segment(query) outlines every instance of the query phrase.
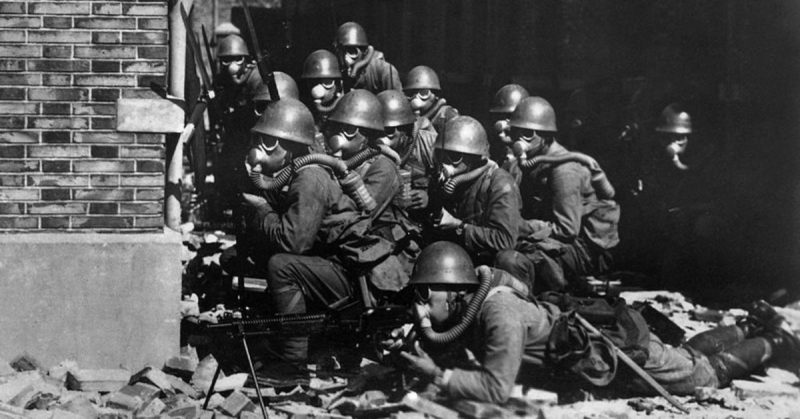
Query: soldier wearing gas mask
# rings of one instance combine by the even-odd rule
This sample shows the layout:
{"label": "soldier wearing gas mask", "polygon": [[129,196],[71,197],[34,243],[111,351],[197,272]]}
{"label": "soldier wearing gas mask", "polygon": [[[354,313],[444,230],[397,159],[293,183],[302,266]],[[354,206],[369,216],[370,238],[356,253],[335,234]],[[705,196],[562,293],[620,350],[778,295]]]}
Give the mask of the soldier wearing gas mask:
{"label": "soldier wearing gas mask", "polygon": [[503,168],[508,170],[512,161],[516,160],[512,150],[512,141],[509,135],[510,128],[509,121],[511,114],[521,100],[530,96],[529,92],[523,87],[517,84],[507,84],[499,89],[494,96],[489,111],[494,121],[493,130],[496,135],[491,138],[490,143],[490,157]]}
{"label": "soldier wearing gas mask", "polygon": [[447,103],[445,99],[439,96],[441,93],[441,86],[437,75],[434,70],[426,66],[421,65],[411,69],[406,77],[404,85],[404,90],[411,103],[412,108],[416,113],[430,122],[437,133],[441,133],[446,123],[453,118],[459,115],[458,110]]}
{"label": "soldier wearing gas mask", "polygon": [[436,133],[432,128],[426,129],[422,128],[424,121],[414,113],[409,102],[403,93],[395,90],[386,90],[377,95],[383,106],[384,125],[385,135],[378,140],[398,152],[400,159],[399,166],[403,176],[407,171],[409,183],[407,190],[407,196],[403,196],[401,204],[408,212],[411,219],[420,223],[424,221],[425,211],[429,201],[428,196],[428,188],[435,166],[433,154],[434,144],[436,140]]}
{"label": "soldier wearing gas mask", "polygon": [[365,89],[376,94],[389,89],[402,90],[402,85],[396,68],[385,60],[383,53],[377,50],[369,44],[366,34],[362,26],[354,22],[346,22],[337,29],[334,45],[345,83],[345,91],[352,89]]}
{"label": "soldier wearing gas mask", "polygon": [[511,172],[519,182],[523,199],[521,239],[516,251],[506,251],[498,255],[496,266],[535,286],[534,291],[548,289],[561,291],[570,287],[580,291],[580,276],[601,273],[609,268],[611,260],[609,250],[619,243],[617,227],[620,213],[619,207],[613,199],[614,191],[597,162],[586,154],[570,152],[556,141],[557,130],[555,113],[551,105],[542,97],[528,97],[518,104],[509,121],[514,153],[517,159]]}
{"label": "soldier wearing gas mask", "polygon": [[322,125],[343,93],[342,76],[339,65],[338,60],[334,54],[324,49],[320,49],[313,52],[305,59],[301,78],[305,81],[313,103],[312,111],[314,112],[316,122],[318,127]]}
{"label": "soldier wearing gas mask", "polygon": [[450,120],[437,138],[434,148],[438,174],[429,191],[430,202],[428,208],[432,224],[432,240],[448,240],[459,244],[465,248],[476,263],[492,264],[497,253],[506,249],[512,249],[516,246],[521,221],[520,214],[521,200],[519,190],[511,175],[488,158],[489,146],[485,129],[476,119],[466,116],[459,116]]}

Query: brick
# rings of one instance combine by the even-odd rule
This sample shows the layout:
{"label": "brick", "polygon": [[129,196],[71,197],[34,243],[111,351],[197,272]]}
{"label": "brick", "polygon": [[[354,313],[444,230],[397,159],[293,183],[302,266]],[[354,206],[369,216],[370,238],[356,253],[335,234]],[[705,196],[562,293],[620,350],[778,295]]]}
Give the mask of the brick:
{"label": "brick", "polygon": [[166,73],[166,62],[162,60],[154,61],[140,61],[126,61],[122,63],[122,71],[125,72],[150,73]]}
{"label": "brick", "polygon": [[91,187],[114,187],[119,186],[120,182],[120,175],[90,175],[90,181]]}
{"label": "brick", "polygon": [[100,214],[118,214],[118,203],[90,203],[89,208],[89,214],[93,215]]}
{"label": "brick", "polygon": [[10,115],[14,114],[19,115],[24,115],[29,114],[33,115],[38,114],[38,105],[40,104],[35,103],[13,102],[0,102],[0,114],[6,115]]}
{"label": "brick", "polygon": [[26,65],[26,60],[8,60],[2,59],[4,60],[0,60],[0,71],[8,72],[19,71],[25,71]]}
{"label": "brick", "polygon": [[166,4],[154,4],[150,5],[136,4],[123,4],[123,15],[135,15],[158,16],[167,16],[167,8]]}
{"label": "brick", "polygon": [[26,12],[25,3],[23,2],[13,2],[7,1],[9,2],[4,2],[0,3],[0,14],[23,14]]}
{"label": "brick", "polygon": [[165,144],[165,134],[147,133],[136,133],[136,144]]}
{"label": "brick", "polygon": [[39,139],[39,133],[31,131],[2,131],[0,134],[0,144],[15,143],[38,143]]}
{"label": "brick", "polygon": [[71,58],[73,54],[73,46],[49,45],[43,47],[43,58]]}
{"label": "brick", "polygon": [[81,369],[77,371],[70,371],[67,377],[67,387],[71,390],[109,392],[117,391],[126,385],[130,375],[129,371],[122,369]]}
{"label": "brick", "polygon": [[29,31],[28,38],[28,43],[66,43],[70,44],[89,43],[92,41],[92,36],[90,32],[86,31]]}
{"label": "brick", "polygon": [[[69,115],[71,112],[71,107],[69,103],[43,103],[41,110],[42,115]],[[66,140],[69,141],[69,137],[67,134]]]}
{"label": "brick", "polygon": [[87,129],[89,126],[89,122],[87,118],[48,117],[28,117],[28,122],[27,124],[28,128],[59,129]]}
{"label": "brick", "polygon": [[[69,228],[70,226],[69,221],[69,217],[41,217],[41,224],[42,228],[52,229],[56,229]],[[57,415],[59,413],[54,413],[54,417],[62,417]]]}
{"label": "brick", "polygon": [[164,31],[152,32],[122,32],[122,44],[166,44],[168,41],[168,33]]}
{"label": "brick", "polygon": [[48,145],[43,145],[41,146],[28,146],[28,151],[29,157],[40,158],[66,157],[70,158],[91,157],[91,149],[89,146],[75,145],[60,146]]}
{"label": "brick", "polygon": [[25,175],[0,175],[0,186],[6,187],[15,186],[24,186],[25,182]]}
{"label": "brick", "polygon": [[160,413],[166,409],[166,404],[158,398],[153,398],[150,402],[146,403],[136,412],[136,416],[140,418],[161,418]]}
{"label": "brick", "polygon": [[40,17],[0,17],[0,27],[7,28],[38,28],[42,26],[42,21]]}
{"label": "brick", "polygon": [[95,130],[99,130],[114,129],[116,126],[116,118],[91,118],[91,129]]}
{"label": "brick", "polygon": [[144,404],[144,400],[138,397],[125,394],[119,392],[111,393],[106,402],[106,406],[119,409],[130,411],[134,411],[140,408]]}
{"label": "brick", "polygon": [[119,157],[119,148],[115,146],[91,146],[91,157],[96,158],[115,158]]}
{"label": "brick", "polygon": [[137,189],[135,195],[135,200],[137,201],[162,200],[164,197],[164,193],[162,189]]}
{"label": "brick", "polygon": [[[152,75],[147,74],[145,75],[137,75],[137,86],[142,87],[149,87],[153,83],[165,86],[167,83],[166,74]],[[145,91],[149,94],[154,94],[153,92]]]}
{"label": "brick", "polygon": [[25,35],[26,35],[24,30],[0,30],[0,43],[24,43],[26,40]]}
{"label": "brick", "polygon": [[5,145],[7,146],[0,147],[0,158],[25,158],[25,149],[24,151],[25,146],[19,145],[9,146]]}
{"label": "brick", "polygon": [[73,162],[73,171],[77,173],[108,172],[132,172],[134,168],[134,161],[104,160],[93,160],[89,161],[77,160]]}
{"label": "brick", "polygon": [[121,186],[155,186],[155,187],[164,185],[164,176],[160,174],[158,175],[135,175],[123,176],[121,179]]}
{"label": "brick", "polygon": [[71,191],[68,189],[41,189],[41,201],[65,201],[70,200],[71,196]]}
{"label": "brick", "polygon": [[74,53],[75,57],[80,58],[135,58],[136,54],[136,47],[106,46],[76,46]]}
{"label": "brick", "polygon": [[218,408],[224,413],[236,417],[243,411],[251,411],[255,410],[255,406],[249,398],[239,391],[233,391]]}
{"label": "brick", "polygon": [[136,29],[136,18],[105,18],[91,17],[89,18],[75,18],[75,27],[85,29]]}
{"label": "brick", "polygon": [[11,201],[34,200],[39,200],[39,190],[35,189],[0,189],[0,201]]}
{"label": "brick", "polygon": [[92,44],[117,44],[121,43],[121,36],[120,32],[92,32]]}
{"label": "brick", "polygon": [[83,203],[33,203],[28,205],[28,214],[86,214],[87,204]]}
{"label": "brick", "polygon": [[90,104],[76,103],[73,107],[73,113],[76,115],[116,115],[116,106],[108,104]]}
{"label": "brick", "polygon": [[44,16],[43,19],[43,25],[45,28],[62,29],[68,29],[73,27],[73,17],[55,16]]}
{"label": "brick", "polygon": [[[120,203],[119,210],[119,214],[160,214],[162,209],[162,204],[159,202],[150,202],[146,203]],[[161,179],[163,185],[163,175]]]}
{"label": "brick", "polygon": [[[42,131],[42,142],[47,144],[58,143],[70,143],[71,131]],[[69,104],[56,104],[59,105],[64,105],[69,106]]]}
{"label": "brick", "polygon": [[39,160],[0,160],[0,172],[31,172],[39,170]]}
{"label": "brick", "polygon": [[28,74],[24,73],[22,74],[0,74],[0,85],[8,86],[12,85],[16,85],[37,86],[41,84],[41,74]]}
{"label": "brick", "polygon": [[58,175],[46,174],[42,175],[36,174],[29,174],[27,177],[27,182],[28,186],[46,187],[48,186],[71,187],[89,187],[89,175],[80,175],[70,174]]}
{"label": "brick", "polygon": [[5,87],[0,90],[0,100],[24,100],[25,96],[26,88],[13,88]]}
{"label": "brick", "polygon": [[143,369],[132,376],[129,382],[144,386],[140,390],[145,392],[144,396],[146,397],[151,390],[147,390],[153,388],[157,391],[163,391],[168,393],[173,392],[173,388],[164,371],[148,366]]}
{"label": "brick", "polygon": [[58,2],[39,2],[30,4],[28,10],[28,14],[64,15],[70,15],[83,14],[88,15],[90,10],[88,2],[70,2],[60,1]]}
{"label": "brick", "polygon": [[[126,99],[146,99],[163,100],[163,98],[157,94],[151,89],[149,83],[146,88],[128,89],[123,90],[122,97]],[[158,84],[164,85],[162,82]],[[139,86],[144,86],[143,84]]]}
{"label": "brick", "polygon": [[21,203],[0,203],[0,214],[7,215],[12,215],[16,214],[17,215],[25,213],[25,204]]}
{"label": "brick", "polygon": [[42,161],[42,172],[48,173],[55,172],[69,172],[71,167],[71,161],[67,160],[48,160],[46,161]]}
{"label": "brick", "polygon": [[114,101],[120,98],[120,89],[92,89],[92,101],[105,102]]}
{"label": "brick", "polygon": [[92,3],[92,14],[99,15],[122,15],[122,8],[121,3]]}
{"label": "brick", "polygon": [[94,60],[92,63],[92,72],[98,73],[99,72],[107,72],[116,73],[120,72],[121,66],[121,61],[116,61]]}
{"label": "brick", "polygon": [[25,117],[0,117],[0,128],[20,129],[25,127]]}
{"label": "brick", "polygon": [[164,148],[159,146],[155,147],[133,146],[124,146],[120,148],[120,157],[125,158],[164,158]]}
{"label": "brick", "polygon": [[134,135],[129,133],[105,132],[75,132],[73,136],[73,141],[77,143],[133,143]]}
{"label": "brick", "polygon": [[164,223],[163,216],[159,216],[155,217],[134,217],[134,227],[143,228],[158,228],[163,227]]}
{"label": "brick", "polygon": [[28,94],[29,100],[50,101],[79,101],[88,99],[88,89],[82,88],[30,88]]}
{"label": "brick", "polygon": [[137,49],[137,58],[142,59],[168,59],[168,48],[165,46],[138,46]]}
{"label": "brick", "polygon": [[135,76],[122,74],[118,75],[111,74],[97,75],[82,75],[76,74],[74,77],[75,85],[80,86],[105,86],[134,87],[136,82]]}
{"label": "brick", "polygon": [[165,168],[164,162],[159,160],[136,160],[136,172],[156,172],[163,173]]}
{"label": "brick", "polygon": [[72,75],[68,74],[42,74],[42,85],[47,86],[72,86]]}
{"label": "brick", "polygon": [[132,200],[134,193],[132,189],[75,189],[73,192],[73,199],[78,200],[109,201]]}
{"label": "brick", "polygon": [[38,228],[38,218],[24,216],[26,217],[0,217],[0,228],[5,229],[11,229]]}
{"label": "brick", "polygon": [[137,28],[141,30],[155,30],[153,29],[168,30],[168,18],[138,18]]}
{"label": "brick", "polygon": [[101,216],[97,217],[73,217],[72,222],[72,228],[129,228],[133,226],[133,221],[131,217],[122,217]]}
{"label": "brick", "polygon": [[42,47],[38,45],[0,45],[0,56],[5,57],[28,57],[33,58],[42,56]]}

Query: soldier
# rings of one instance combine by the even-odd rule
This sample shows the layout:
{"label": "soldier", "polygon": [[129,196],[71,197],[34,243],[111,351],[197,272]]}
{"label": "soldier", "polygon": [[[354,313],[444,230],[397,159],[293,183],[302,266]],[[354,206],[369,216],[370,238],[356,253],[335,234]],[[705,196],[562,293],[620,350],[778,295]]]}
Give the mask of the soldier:
{"label": "soldier", "polygon": [[493,128],[496,134],[490,142],[490,155],[492,159],[505,169],[509,171],[509,163],[515,160],[511,146],[513,142],[508,134],[510,129],[509,122],[511,114],[521,100],[530,96],[527,90],[523,87],[517,84],[507,84],[499,89],[494,96],[489,111],[493,120],[495,120]]}
{"label": "soldier", "polygon": [[315,120],[319,128],[322,125],[338,100],[343,95],[342,76],[336,56],[332,53],[323,49],[312,52],[305,60],[303,66],[303,70],[301,77],[306,83],[314,104],[313,110],[315,114]]}
{"label": "soldier", "polygon": [[[334,309],[357,295],[352,281],[360,275],[368,276],[370,286],[386,292],[399,291],[409,279],[399,268],[399,262],[391,256],[391,242],[378,235],[370,235],[369,231],[374,218],[379,217],[383,208],[390,202],[400,187],[396,164],[383,154],[368,159],[352,169],[347,178],[340,180],[347,204],[339,206],[340,186],[320,177],[303,193],[320,197],[293,198],[291,185],[288,198],[290,210],[317,214],[313,217],[293,218],[283,214],[280,219],[280,227],[270,239],[282,245],[281,252],[269,260],[267,272],[271,305],[276,314],[303,313],[310,309]],[[353,90],[338,101],[327,122],[326,129],[329,149],[334,156],[347,160],[374,143],[383,129],[381,104],[373,94],[365,90]],[[308,338],[290,338],[281,342],[278,351],[284,359],[294,362],[304,362],[308,355]],[[366,193],[376,204],[372,209],[358,208],[353,199],[354,189],[360,190],[355,195]],[[310,234],[299,238],[309,245],[298,247],[293,241],[299,239],[288,233],[298,229]],[[376,266],[364,267],[359,262],[373,257],[384,261]],[[322,236],[320,246],[325,251],[312,253],[313,237]],[[349,212],[337,211],[338,217],[324,218],[333,209],[348,208]],[[352,183],[362,183],[364,187],[352,189]],[[364,199],[362,195],[354,200]]]}
{"label": "soldier", "polygon": [[485,130],[476,119],[466,116],[458,116],[447,123],[443,131],[437,138],[434,149],[438,172],[437,181],[431,184],[428,209],[432,219],[432,234],[434,238],[453,241],[465,247],[473,259],[485,264],[490,264],[498,252],[516,247],[521,220],[520,215],[521,200],[519,190],[513,178],[504,170],[488,159],[489,146]]}
{"label": "soldier", "polygon": [[434,70],[426,66],[421,65],[411,69],[407,75],[404,85],[404,91],[408,97],[413,110],[419,115],[427,119],[438,133],[442,132],[446,123],[453,118],[459,115],[458,110],[448,104],[444,98],[438,96],[441,91],[440,83],[437,75]]}
{"label": "soldier", "polygon": [[424,210],[428,204],[428,188],[435,165],[433,151],[437,133],[431,129],[422,129],[423,120],[414,113],[408,100],[401,92],[394,90],[386,90],[377,95],[383,106],[385,137],[381,137],[383,142],[399,153],[400,162],[399,166],[401,170],[409,171],[410,177],[410,189],[408,199],[405,207],[409,212],[410,217],[417,222],[423,222]]}
{"label": "soldier", "polygon": [[[653,394],[653,389],[642,380],[626,371],[616,371],[616,355],[607,342],[589,333],[573,316],[552,303],[525,299],[526,291],[514,278],[484,266],[475,269],[465,251],[454,244],[441,242],[426,247],[420,255],[409,284],[414,290],[415,299],[413,311],[425,343],[433,344],[428,350],[444,349],[461,336],[465,336],[467,348],[476,356],[479,366],[464,370],[434,360],[416,343],[416,354],[401,352],[412,370],[428,378],[447,396],[454,399],[471,399],[492,403],[506,402],[517,379],[536,386],[546,384],[550,377],[541,375],[541,366],[572,371],[596,385],[621,385],[638,393]],[[722,326],[697,335],[679,348],[664,344],[648,327],[641,316],[623,303],[610,319],[613,326],[604,329],[607,336],[670,393],[681,395],[693,394],[697,386],[725,387],[734,379],[744,377],[770,359],[782,354],[796,356],[800,350],[800,343],[784,319],[764,302],[752,304],[749,317],[732,326]],[[526,369],[533,365],[540,370]]]}
{"label": "soldier", "polygon": [[338,28],[334,44],[346,86],[345,91],[352,89],[366,89],[376,94],[389,89],[402,90],[402,85],[396,68],[385,60],[383,53],[374,49],[369,43],[365,32],[362,26],[354,22],[346,22]]}

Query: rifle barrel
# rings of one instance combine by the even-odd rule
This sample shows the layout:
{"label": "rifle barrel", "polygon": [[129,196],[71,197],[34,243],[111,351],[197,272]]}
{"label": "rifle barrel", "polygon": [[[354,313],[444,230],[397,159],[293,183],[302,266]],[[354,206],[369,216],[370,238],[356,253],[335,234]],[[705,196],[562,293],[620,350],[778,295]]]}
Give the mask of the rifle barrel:
{"label": "rifle barrel", "polygon": [[272,100],[276,101],[280,99],[280,97],[271,67],[268,56],[264,56],[259,45],[252,18],[245,0],[239,0],[242,7],[253,47],[255,51],[256,62],[262,81],[266,83]]}
{"label": "rifle barrel", "polygon": [[209,98],[213,100],[214,94],[210,79],[203,62],[201,52],[187,13],[182,2],[180,8],[181,15],[186,29],[187,40],[192,51],[195,63],[199,68],[205,91]]}

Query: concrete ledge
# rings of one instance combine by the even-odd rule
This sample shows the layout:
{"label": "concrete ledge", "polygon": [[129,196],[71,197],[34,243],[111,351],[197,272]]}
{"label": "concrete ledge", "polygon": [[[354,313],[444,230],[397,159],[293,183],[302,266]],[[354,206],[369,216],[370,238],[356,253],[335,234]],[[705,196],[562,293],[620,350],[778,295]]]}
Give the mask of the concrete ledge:
{"label": "concrete ledge", "polygon": [[184,110],[177,104],[170,100],[160,99],[118,99],[116,103],[117,111],[117,130],[122,132],[180,133],[184,130]]}
{"label": "concrete ledge", "polygon": [[47,367],[66,359],[73,359],[83,368],[125,368],[136,371],[148,363],[159,366],[179,350],[179,307],[181,286],[180,235],[167,233],[123,234],[22,233],[18,234],[0,234],[0,327],[3,335],[0,339],[0,358],[10,359],[23,352],[29,353]]}

